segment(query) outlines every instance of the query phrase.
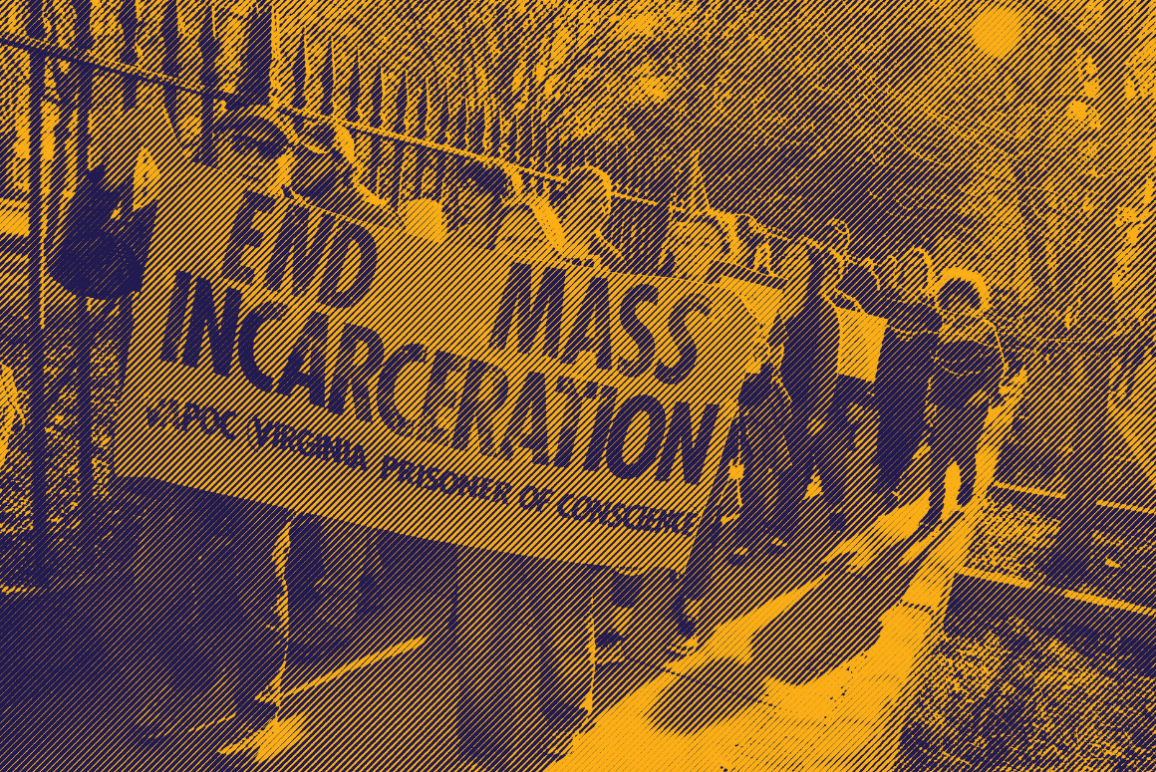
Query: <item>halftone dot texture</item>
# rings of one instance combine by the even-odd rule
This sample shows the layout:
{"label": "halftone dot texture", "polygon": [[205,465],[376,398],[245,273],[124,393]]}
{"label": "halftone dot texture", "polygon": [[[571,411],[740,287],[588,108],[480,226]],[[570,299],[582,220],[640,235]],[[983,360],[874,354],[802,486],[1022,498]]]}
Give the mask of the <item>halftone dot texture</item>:
{"label": "halftone dot texture", "polygon": [[[841,290],[871,315],[889,286],[889,257],[922,247],[936,273],[957,266],[982,273],[993,292],[992,319],[1023,393],[989,413],[976,489],[1048,491],[1069,528],[1084,503],[1109,502],[1114,533],[1138,529],[1153,512],[1156,402],[1148,345],[1153,271],[1145,240],[1152,62],[1145,9],[1122,4],[736,3],[651,7],[616,4],[226,4],[168,0],[150,5],[73,3],[45,15],[47,41],[172,78],[151,84],[103,70],[91,80],[91,138],[78,145],[112,185],[128,175],[144,145],[168,179],[169,230],[153,238],[153,279],[136,303],[137,340],[118,449],[123,467],[185,485],[140,486],[147,525],[131,569],[78,606],[93,615],[110,661],[128,665],[131,687],[94,707],[82,697],[12,741],[15,769],[200,769],[220,742],[230,683],[256,667],[251,625],[265,624],[282,589],[272,558],[277,536],[296,510],[287,569],[290,654],[306,664],[287,671],[286,736],[262,745],[250,761],[268,768],[452,769],[462,727],[479,761],[528,769],[551,732],[566,730],[595,684],[595,704],[633,689],[559,768],[876,767],[893,749],[854,758],[878,713],[855,708],[884,693],[903,703],[896,673],[914,673],[967,537],[945,527],[923,542],[913,535],[929,480],[922,460],[901,480],[902,515],[876,521],[874,414],[863,382],[839,380],[816,467],[842,479],[814,482],[789,553],[738,573],[716,569],[701,637],[718,639],[678,673],[591,672],[588,646],[608,603],[606,564],[651,569],[633,637],[654,643],[672,634],[673,579],[700,528],[720,449],[714,446],[696,487],[679,481],[708,406],[735,397],[753,326],[722,290],[650,278],[704,258],[740,259],[734,213],[747,213],[772,230],[766,265],[786,278],[802,306],[806,271],[789,249],[796,235],[837,242],[848,258]],[[478,260],[503,211],[496,162],[515,164],[533,192],[562,201],[565,175],[590,164],[615,181],[608,214],[594,206],[574,224],[595,223],[613,263],[604,303],[590,271],[567,303],[556,348],[584,368],[581,378],[526,368],[505,381],[453,346],[469,339],[488,352],[494,311],[508,295],[515,307],[504,351],[550,345],[551,283],[537,261],[523,293],[507,259]],[[377,130],[354,132],[364,185],[380,199],[333,197],[321,213],[248,195],[230,171],[206,167],[215,150],[203,131],[225,108],[176,84],[229,91],[238,102],[276,103],[295,124],[330,115]],[[0,133],[15,138],[8,184],[28,189],[27,56],[5,45]],[[440,636],[409,650],[417,632],[369,645],[348,639],[363,565],[378,576],[382,619],[419,618]],[[130,748],[120,732],[143,698],[166,688],[181,693],[176,723],[205,729],[151,751]],[[442,251],[397,234],[369,245],[352,226],[365,219],[393,226],[408,201],[438,200],[451,237]],[[629,389],[683,358],[685,339],[667,323],[682,301],[683,332],[700,346],[694,391]],[[45,168],[48,234],[68,185],[72,129],[47,111],[55,152]],[[372,290],[359,274],[374,250],[377,266],[407,266],[367,301],[412,348],[386,347],[371,323],[349,311]],[[628,514],[628,490],[652,478],[677,423],[684,439],[671,463],[670,494]],[[540,500],[555,470],[589,464],[603,476],[570,501]],[[88,100],[85,68],[49,65],[52,103]],[[426,455],[388,458],[373,434],[402,433],[432,448]],[[464,469],[452,455],[461,402],[473,394],[464,440],[484,461]],[[849,547],[828,528],[830,493],[842,486]],[[222,279],[223,247],[261,233],[271,259],[245,244]],[[231,307],[228,290],[253,269],[259,300]],[[228,325],[259,343],[249,361],[233,360]],[[537,504],[571,513],[565,527],[543,527]],[[507,452],[541,475],[498,475]],[[23,36],[28,15],[14,2],[5,34]],[[630,651],[631,667],[659,661],[659,644]],[[50,602],[27,628],[49,641]],[[453,570],[457,569],[455,632],[446,629]],[[820,563],[832,550],[856,553],[845,568]],[[391,403],[374,384],[387,371],[397,376]],[[81,634],[62,627],[54,640],[71,652]],[[364,479],[377,487],[372,503],[350,495]],[[245,505],[199,487],[280,504]],[[826,227],[832,217],[848,224],[849,245]],[[607,533],[621,520],[640,528],[626,539]],[[608,460],[588,438],[596,434],[617,450]],[[585,335],[572,332],[579,306],[589,315]],[[456,556],[416,537],[462,544]],[[634,376],[605,375],[648,359]],[[50,312],[63,295],[49,283]],[[545,242],[526,247],[548,261]]]}

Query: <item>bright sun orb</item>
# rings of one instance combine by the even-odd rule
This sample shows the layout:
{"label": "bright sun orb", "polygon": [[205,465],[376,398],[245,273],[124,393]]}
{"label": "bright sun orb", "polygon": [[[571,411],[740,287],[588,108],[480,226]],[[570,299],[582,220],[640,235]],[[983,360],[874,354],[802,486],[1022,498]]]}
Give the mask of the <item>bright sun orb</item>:
{"label": "bright sun orb", "polygon": [[996,58],[1002,58],[1015,48],[1021,38],[1020,16],[1015,10],[1001,6],[993,6],[979,14],[972,23],[970,30],[974,42],[980,50]]}

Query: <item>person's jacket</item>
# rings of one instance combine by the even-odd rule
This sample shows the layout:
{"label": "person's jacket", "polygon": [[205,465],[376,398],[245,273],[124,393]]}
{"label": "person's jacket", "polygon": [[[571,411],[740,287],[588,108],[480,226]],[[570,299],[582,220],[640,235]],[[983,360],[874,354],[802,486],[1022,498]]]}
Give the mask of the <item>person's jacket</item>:
{"label": "person's jacket", "polygon": [[906,303],[895,292],[887,291],[882,294],[877,307],[877,315],[888,320],[880,355],[875,386],[876,398],[886,401],[894,397],[913,398],[922,402],[934,362],[932,358],[938,345],[938,335],[941,325],[940,315],[927,303]]}
{"label": "person's jacket", "polygon": [[990,323],[981,319],[972,323],[968,329],[941,334],[940,342],[933,357],[934,362],[928,388],[927,400],[941,409],[962,410],[976,393],[982,390],[988,396],[979,403],[984,406],[997,392],[999,384],[1006,372],[1006,365],[998,335]]}
{"label": "person's jacket", "polygon": [[786,336],[782,369],[782,382],[791,398],[795,423],[806,425],[825,416],[835,392],[840,334],[838,315],[830,301],[812,293],[805,306],[798,314],[783,323]]}
{"label": "person's jacket", "polygon": [[768,464],[777,474],[790,467],[792,462],[785,435],[792,421],[792,403],[791,398],[777,372],[748,375],[740,393],[739,404],[743,408],[742,427],[746,447],[740,448],[744,456],[750,453],[759,454],[758,462]]}

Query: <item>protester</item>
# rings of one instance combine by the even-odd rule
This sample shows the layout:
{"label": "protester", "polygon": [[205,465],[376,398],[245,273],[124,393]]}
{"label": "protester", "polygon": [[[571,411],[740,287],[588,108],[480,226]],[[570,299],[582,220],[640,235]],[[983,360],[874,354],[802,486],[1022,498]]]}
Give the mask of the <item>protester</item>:
{"label": "protester", "polygon": [[[226,742],[217,752],[223,756],[245,755],[274,740],[279,728],[280,684],[288,647],[289,603],[286,577],[287,557],[293,525],[292,512],[237,503],[224,517],[227,523],[224,533],[230,544],[227,570],[218,567],[223,582],[230,582],[227,618],[212,620],[214,636],[225,638],[223,669],[235,678],[231,692],[236,712]],[[288,182],[289,150],[298,140],[292,127],[270,106],[252,106],[224,114],[214,127],[218,167],[236,171],[247,189],[269,196],[278,196]],[[168,659],[163,652],[170,642],[157,641],[160,651],[147,653],[151,689],[136,720],[136,736],[143,741],[156,740],[175,731],[183,710],[199,696],[177,685],[182,665]],[[212,686],[211,682],[200,684],[201,691]]]}
{"label": "protester", "polygon": [[692,281],[703,281],[713,262],[738,264],[745,254],[744,244],[737,234],[733,218],[723,213],[712,210],[705,210],[671,226],[665,249],[673,258],[674,267],[672,275],[676,278]]}
{"label": "protester", "polygon": [[357,156],[353,137],[343,125],[328,121],[322,121],[305,129],[293,156],[291,187],[294,192],[307,198],[309,203],[319,208],[379,226],[402,227],[401,220],[386,203],[360,182],[363,168]]}
{"label": "protester", "polygon": [[[501,747],[504,741],[496,738],[517,734],[504,726],[515,722],[496,701],[497,691],[482,686],[493,680],[493,653],[485,650],[497,633],[481,604],[520,621],[524,639],[514,645],[534,660],[537,677],[532,677],[539,741],[524,739],[542,753],[555,757],[567,755],[575,736],[593,709],[593,678],[596,665],[621,662],[644,572],[637,570],[618,570],[507,555],[486,557],[483,551],[459,550],[459,663],[463,688],[458,720],[463,744],[473,755],[486,756],[486,746]],[[494,252],[503,259],[514,254],[521,260],[545,260],[598,269],[609,245],[599,236],[610,210],[610,186],[606,174],[590,166],[573,171],[556,214],[548,201],[527,191],[515,169],[505,168],[512,194],[507,196],[494,237]],[[611,583],[612,622],[609,630],[595,631],[593,600],[602,582]],[[505,755],[518,755],[518,750],[502,747]],[[474,587],[479,581],[486,586],[483,594]],[[517,684],[504,684],[499,688],[509,690]],[[510,668],[525,667],[508,660]]]}
{"label": "protester", "polygon": [[897,265],[891,281],[881,294],[876,314],[888,320],[881,351],[874,389],[874,398],[879,417],[876,451],[876,462],[879,469],[875,488],[890,509],[899,503],[894,493],[923,436],[926,390],[941,321],[930,300],[931,287],[934,281],[934,270],[926,260],[926,253],[914,247],[907,251]]}
{"label": "protester", "polygon": [[792,419],[786,435],[792,466],[781,482],[776,521],[782,530],[771,543],[782,550],[793,536],[797,525],[797,517],[813,473],[817,467],[823,486],[824,498],[830,506],[831,527],[841,530],[842,518],[839,510],[842,505],[841,472],[836,466],[842,459],[834,457],[822,443],[827,414],[835,392],[840,330],[838,316],[831,298],[842,277],[843,263],[836,253],[807,239],[801,239],[792,251],[805,253],[811,267],[804,304],[797,314],[784,320],[785,348],[782,367],[782,379],[792,403]]}
{"label": "protester", "polygon": [[983,314],[990,308],[990,295],[982,275],[960,268],[951,268],[944,272],[934,289],[936,307],[943,319],[926,397],[931,409],[932,438],[930,444],[932,484],[929,510],[921,522],[922,529],[932,528],[939,524],[946,497],[946,471],[953,462],[959,464],[961,481],[958,497],[959,507],[965,509],[972,504],[977,471],[976,462],[977,444],[983,432],[990,400],[997,396],[1000,382],[1007,375],[1008,367],[996,328]]}
{"label": "protester", "polygon": [[[722,457],[672,609],[678,637],[666,650],[678,658],[698,650],[697,626],[704,596],[711,583],[714,553],[720,540],[722,512],[729,504],[719,503],[731,460],[741,460],[741,445],[751,445],[747,453],[760,459],[752,467],[744,463],[744,482],[749,471],[752,480],[744,488],[752,498],[748,514],[741,514],[739,527],[750,536],[749,543],[739,545],[730,562],[740,564],[751,551],[757,538],[783,529],[777,519],[767,520],[769,496],[780,496],[782,472],[791,461],[785,445],[778,447],[780,428],[788,426],[790,399],[781,383],[782,348],[785,341],[783,320],[793,318],[803,309],[811,267],[805,250],[789,250],[770,271],[768,241],[761,226],[749,216],[740,215],[733,233],[724,220],[708,214],[691,219],[700,226],[697,233],[690,231],[674,234],[667,246],[684,277],[705,271],[711,260],[752,261],[758,268],[783,279],[784,293],[777,318],[765,341],[757,338],[754,359],[760,363],[758,374],[749,373],[739,397],[739,414],[732,422]],[[755,467],[772,458],[773,469]],[[753,429],[742,440],[748,422]],[[776,517],[780,511],[777,506],[772,511]]]}
{"label": "protester", "polygon": [[770,238],[765,227],[750,215],[740,214],[735,217],[735,231],[743,246],[742,254],[736,262],[741,266],[750,270],[765,272],[767,268],[761,258],[765,253],[764,247]]}
{"label": "protester", "polygon": [[599,169],[588,165],[572,171],[564,188],[554,205],[568,246],[568,252],[562,256],[563,260],[575,264],[598,268],[604,267],[619,272],[623,271],[624,259],[621,253],[603,237],[602,232],[608,221],[611,213],[613,184],[608,175]]}
{"label": "protester", "polygon": [[767,519],[782,514],[782,509],[776,506],[781,495],[781,482],[792,466],[785,433],[791,422],[791,400],[781,379],[781,367],[786,339],[780,324],[773,329],[767,342],[771,355],[762,365],[759,373],[749,377],[744,383],[739,398],[740,412],[740,437],[739,456],[742,466],[742,478],[738,483],[741,501],[741,513],[735,532],[735,547],[728,559],[732,565],[741,565],[757,547],[763,536],[779,537],[790,530],[787,524]]}

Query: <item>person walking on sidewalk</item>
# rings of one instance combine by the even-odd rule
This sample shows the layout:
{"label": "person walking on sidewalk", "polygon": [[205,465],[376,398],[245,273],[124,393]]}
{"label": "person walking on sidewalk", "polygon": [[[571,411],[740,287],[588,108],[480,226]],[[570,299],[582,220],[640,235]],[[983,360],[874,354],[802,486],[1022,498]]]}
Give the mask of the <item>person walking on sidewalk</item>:
{"label": "person walking on sidewalk", "polygon": [[[604,567],[459,547],[456,571],[457,603],[455,634],[459,676],[458,739],[463,752],[496,769],[522,769],[540,756],[559,757],[569,754],[575,737],[593,712],[593,681],[597,662],[621,661],[623,645],[629,635],[632,612],[641,587],[642,571],[613,571]],[[572,172],[561,219],[545,199],[526,195],[520,177],[510,167],[504,170],[515,193],[503,212],[494,237],[496,259],[542,260],[598,269],[606,247],[599,234],[610,212],[610,187],[605,174],[590,166]],[[594,626],[594,600],[599,583],[608,578],[614,583],[612,628],[597,636]]]}
{"label": "person walking on sidewalk", "polygon": [[879,420],[876,448],[877,477],[876,491],[891,510],[899,503],[894,493],[923,436],[926,392],[942,320],[930,301],[931,288],[934,283],[934,270],[925,259],[926,251],[912,247],[898,262],[891,282],[881,295],[877,315],[888,320],[881,351],[874,391]]}
{"label": "person walking on sidewalk", "polygon": [[824,499],[829,503],[831,525],[840,530],[843,518],[839,512],[842,505],[841,472],[837,467],[838,460],[823,445],[823,435],[828,411],[835,393],[840,335],[839,319],[831,297],[841,281],[843,266],[838,254],[808,239],[801,239],[794,249],[804,250],[811,267],[805,303],[795,316],[784,319],[783,332],[786,338],[782,367],[782,380],[792,404],[792,418],[786,433],[786,441],[792,463],[789,471],[781,482],[776,522],[782,527],[775,544],[781,551],[793,536],[797,526],[798,514],[816,466],[824,487]]}
{"label": "person walking on sidewalk", "polygon": [[788,472],[792,462],[784,433],[791,423],[791,398],[781,380],[781,369],[785,340],[782,325],[777,324],[766,341],[772,355],[761,366],[759,373],[748,375],[739,397],[739,456],[742,468],[742,478],[738,483],[741,513],[735,531],[735,547],[728,558],[732,566],[742,565],[764,537],[779,538],[789,530],[789,524],[774,520],[783,513],[777,505],[780,496],[781,482]]}
{"label": "person walking on sidewalk", "polygon": [[959,464],[961,480],[958,496],[959,508],[965,509],[972,504],[977,471],[976,464],[977,445],[983,433],[990,400],[997,395],[1000,382],[1007,375],[1008,367],[996,328],[983,314],[990,308],[990,295],[982,275],[960,268],[946,270],[934,290],[936,306],[943,319],[927,394],[931,415],[932,435],[930,445],[932,483],[929,509],[921,523],[921,530],[933,529],[940,521],[946,498],[946,472],[953,462]]}
{"label": "person walking on sidewalk", "polygon": [[[212,609],[199,607],[202,628],[190,633],[220,654],[221,668],[231,680],[235,713],[226,743],[219,748],[220,757],[240,758],[277,739],[280,686],[288,649],[289,602],[286,572],[294,514],[289,511],[234,501],[230,504],[202,504],[210,510],[196,515],[206,523],[223,514],[224,528],[218,532],[217,558],[199,585],[191,588],[182,583],[180,592],[211,600]],[[271,106],[257,105],[227,112],[214,126],[218,167],[235,172],[246,189],[271,198],[279,198],[288,182],[289,152],[298,139],[291,125]],[[195,689],[182,688],[190,679],[181,672],[187,665],[154,630],[141,649],[141,677],[146,681],[144,699],[134,726],[138,741],[155,741],[176,731],[185,710],[216,678],[200,679]],[[137,581],[142,603],[163,629],[185,622],[171,618],[199,604],[190,597],[161,599],[149,596],[157,583],[148,574],[157,568],[144,555]],[[151,552],[162,561],[174,545],[157,545]]]}

